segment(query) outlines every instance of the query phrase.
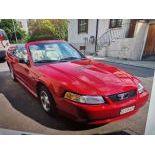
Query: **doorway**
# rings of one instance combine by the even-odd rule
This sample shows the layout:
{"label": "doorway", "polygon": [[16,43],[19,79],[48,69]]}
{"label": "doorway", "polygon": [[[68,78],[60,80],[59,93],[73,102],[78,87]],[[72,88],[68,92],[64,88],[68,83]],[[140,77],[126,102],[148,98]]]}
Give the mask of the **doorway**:
{"label": "doorway", "polygon": [[145,46],[143,54],[143,59],[146,60],[144,59],[148,60],[146,59],[151,60],[155,60],[155,24],[150,24],[149,27],[148,33]]}

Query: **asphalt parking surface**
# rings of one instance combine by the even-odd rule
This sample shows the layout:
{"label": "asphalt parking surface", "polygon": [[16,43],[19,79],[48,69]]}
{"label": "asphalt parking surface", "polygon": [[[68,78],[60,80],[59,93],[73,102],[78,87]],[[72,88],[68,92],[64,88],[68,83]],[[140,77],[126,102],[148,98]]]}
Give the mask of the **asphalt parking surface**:
{"label": "asphalt parking surface", "polygon": [[[123,120],[107,124],[103,126],[93,127],[80,125],[73,122],[61,116],[53,117],[45,113],[42,109],[37,99],[32,96],[22,85],[17,82],[12,81],[6,63],[0,63],[0,93],[3,94],[7,101],[5,105],[0,103],[0,128],[3,128],[23,131],[28,132],[43,134],[93,134],[97,135],[104,134],[112,134],[110,133],[119,134],[144,134],[145,127],[148,109],[149,104],[147,104],[137,113],[135,115]],[[141,79],[143,84],[150,93],[152,86],[154,71],[152,69],[137,67],[129,65],[118,64],[114,63],[106,63],[111,64],[123,69],[137,76]]]}

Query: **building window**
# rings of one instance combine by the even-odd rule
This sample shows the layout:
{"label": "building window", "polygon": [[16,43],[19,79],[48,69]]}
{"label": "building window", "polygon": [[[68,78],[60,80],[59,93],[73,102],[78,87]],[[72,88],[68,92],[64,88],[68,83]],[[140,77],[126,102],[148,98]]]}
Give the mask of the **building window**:
{"label": "building window", "polygon": [[110,19],[109,29],[110,28],[115,28],[122,27],[122,19]]}
{"label": "building window", "polygon": [[78,19],[78,33],[88,33],[88,19]]}

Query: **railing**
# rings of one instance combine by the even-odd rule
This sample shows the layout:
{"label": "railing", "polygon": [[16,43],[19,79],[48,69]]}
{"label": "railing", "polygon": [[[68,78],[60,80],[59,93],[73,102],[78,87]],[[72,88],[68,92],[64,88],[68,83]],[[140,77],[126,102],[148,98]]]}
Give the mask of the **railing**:
{"label": "railing", "polygon": [[123,23],[121,27],[109,29],[98,38],[97,48],[100,49],[104,47],[108,46],[112,43],[110,42],[113,42],[118,39],[126,38],[127,36],[130,25],[130,23],[125,23],[124,25]]}

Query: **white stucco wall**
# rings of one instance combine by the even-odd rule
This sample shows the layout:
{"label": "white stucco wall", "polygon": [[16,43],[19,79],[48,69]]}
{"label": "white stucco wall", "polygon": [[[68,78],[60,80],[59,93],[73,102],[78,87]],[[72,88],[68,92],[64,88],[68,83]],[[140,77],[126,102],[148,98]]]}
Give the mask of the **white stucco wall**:
{"label": "white stucco wall", "polygon": [[[76,19],[71,19],[69,20],[68,31],[68,41],[71,43],[84,43],[84,39],[82,38],[86,37],[95,36],[96,34],[96,23],[97,19],[89,19],[88,22],[88,33],[82,33],[78,34],[78,20]],[[99,37],[105,32],[109,29],[109,23],[110,19],[99,19],[98,32],[98,37]],[[124,19],[122,24],[124,25],[125,24],[130,22],[130,20],[128,19]],[[123,29],[123,26],[122,27]]]}
{"label": "white stucco wall", "polygon": [[141,60],[144,49],[147,36],[149,25],[149,23],[139,22],[138,22],[136,26],[135,32],[134,37],[135,35],[135,43],[134,52],[132,53],[132,57],[135,57],[135,60]]}
{"label": "white stucco wall", "polygon": [[75,47],[79,49],[80,46],[84,46],[85,45],[85,41],[84,38],[88,38],[88,42],[86,44],[86,51],[90,51],[88,52],[93,53],[95,49],[95,44],[90,44],[89,41],[90,36],[94,36],[95,38],[96,32],[96,19],[89,19],[88,22],[88,33],[82,33],[78,34],[78,20],[76,19],[70,19],[69,21],[68,30],[69,34],[68,32],[68,42],[69,42],[75,46]]}
{"label": "white stucco wall", "polygon": [[[98,38],[100,38],[105,32],[109,30],[109,25],[110,19],[99,19],[99,25],[98,34]],[[129,26],[126,26],[130,23],[130,19],[123,19],[122,23],[122,27],[116,29],[123,29],[125,33],[126,31],[127,33]]]}
{"label": "white stucco wall", "polygon": [[113,41],[109,47],[108,45],[106,52],[106,56],[113,57],[121,59],[121,58],[126,59],[135,59],[133,58],[132,58],[132,54],[133,52],[135,39],[131,38],[125,38],[123,39],[119,39],[114,42]]}
{"label": "white stucco wall", "polygon": [[136,25],[134,36],[133,38],[128,38],[118,39],[110,44],[111,45],[100,50],[99,55],[101,56],[105,56],[117,58],[122,59],[137,60],[141,60],[141,59],[145,45],[146,38],[147,36],[148,28],[149,24],[147,23],[142,22],[138,22]]}
{"label": "white stucco wall", "polygon": [[76,19],[71,19],[70,21],[69,19],[68,33],[69,31],[68,37],[68,41],[71,43],[79,43],[77,44],[82,43],[84,43],[84,37],[88,37],[88,39],[91,35],[94,36],[95,36],[96,32],[96,19],[89,19],[88,22],[88,33],[82,33],[78,34],[78,20]]}
{"label": "white stucco wall", "polygon": [[105,32],[109,29],[109,21],[111,20],[107,19],[99,19],[98,32],[98,38]]}
{"label": "white stucco wall", "polygon": [[[69,34],[68,32],[68,41],[72,44],[77,48],[79,49],[81,45],[82,46],[86,45],[86,51],[89,53],[94,53],[95,51],[95,43],[93,44],[89,43],[89,40],[90,36],[94,36],[95,38],[96,34],[96,23],[97,19],[89,19],[88,22],[88,33],[82,33],[78,34],[78,20],[76,19],[70,19],[69,21],[68,30]],[[109,23],[110,19],[99,19],[98,32],[98,38],[104,34],[109,28]],[[130,20],[126,19],[123,20],[123,25],[121,29],[127,29],[125,28],[124,28],[124,24],[130,22]],[[87,40],[86,44],[84,38],[88,38],[88,42]]]}
{"label": "white stucco wall", "polygon": [[[107,56],[111,57],[127,59],[134,60],[139,60],[141,59],[144,48],[147,35],[148,27],[148,23],[140,22],[139,21],[136,25],[134,36],[133,38],[129,38],[117,39],[113,42],[111,42],[110,46],[106,47],[104,47],[99,51],[99,55],[102,56]],[[68,41],[73,44],[73,45],[79,49],[80,47],[86,45],[86,53],[95,53],[95,43],[93,44],[89,43],[89,40],[90,36],[96,36],[96,19],[89,19],[88,22],[88,33],[82,33],[78,34],[78,20],[76,19],[71,19],[69,20],[68,35]],[[99,19],[98,32],[98,38],[100,38],[105,32],[109,30],[109,19]],[[122,28],[116,28],[122,30],[126,33],[128,31],[129,25],[127,27],[127,23],[130,23],[130,19],[124,19],[123,21]],[[88,43],[87,41],[85,45],[84,37],[88,38]]]}

